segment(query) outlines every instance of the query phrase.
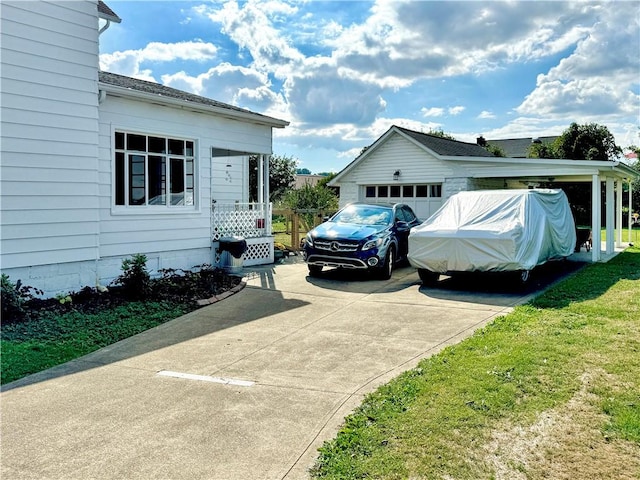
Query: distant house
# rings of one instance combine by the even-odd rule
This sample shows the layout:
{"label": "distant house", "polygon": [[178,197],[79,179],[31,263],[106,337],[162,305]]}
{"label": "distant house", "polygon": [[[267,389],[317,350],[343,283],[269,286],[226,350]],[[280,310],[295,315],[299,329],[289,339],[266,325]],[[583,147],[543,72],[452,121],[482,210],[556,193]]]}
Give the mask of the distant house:
{"label": "distant house", "polygon": [[[285,127],[288,122],[152,83],[98,70],[99,34],[120,18],[100,0],[36,2],[3,1],[1,23],[1,120],[2,132],[0,257],[2,272],[51,294],[109,282],[119,274],[122,259],[137,253],[146,254],[152,273],[164,268],[187,268],[217,261],[216,240],[235,233],[247,237],[246,265],[273,261],[273,239],[270,229],[271,207],[268,201],[268,157],[272,152],[272,129]],[[249,204],[249,155],[259,155],[259,203]]]}
{"label": "distant house", "polygon": [[319,181],[326,177],[322,175],[306,174],[298,174],[295,176],[294,189],[298,189],[306,185],[313,187],[317,185]]}
{"label": "distant house", "polygon": [[[615,243],[621,244],[621,208],[614,209],[614,204],[622,205],[622,186],[640,177],[637,171],[623,163],[615,161],[566,160],[558,159],[529,159],[521,157],[495,157],[476,143],[465,143],[396,126],[393,126],[337,175],[328,185],[340,187],[340,206],[357,201],[380,202],[402,202],[412,206],[419,218],[426,219],[442,206],[444,200],[459,191],[489,189],[551,187],[557,182],[584,182],[586,188],[591,184],[593,203],[592,228],[599,230],[601,214],[600,194],[601,182],[606,184],[607,253],[614,251],[614,228],[616,232]],[[597,261],[600,257],[600,249],[593,248],[593,259]],[[529,140],[521,143],[521,147],[530,144]]]}

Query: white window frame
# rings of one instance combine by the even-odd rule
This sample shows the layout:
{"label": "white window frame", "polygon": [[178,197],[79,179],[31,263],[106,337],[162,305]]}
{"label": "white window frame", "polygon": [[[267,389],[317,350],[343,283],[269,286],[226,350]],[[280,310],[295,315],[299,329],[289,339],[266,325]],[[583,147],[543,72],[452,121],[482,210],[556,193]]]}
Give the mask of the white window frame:
{"label": "white window frame", "polygon": [[[387,184],[372,184],[362,185],[363,197],[365,200],[376,201],[381,201],[379,200],[401,202],[405,199],[417,200],[422,199],[442,199],[442,183],[434,182],[436,183],[399,184],[395,183]],[[426,196],[417,196],[417,186],[422,186],[426,188],[427,194]],[[404,188],[408,186],[412,187],[413,195],[414,196],[408,197],[403,196]],[[391,197],[391,191],[392,187],[400,187],[400,196]],[[379,189],[381,187],[386,187],[388,196],[382,197],[378,195]],[[374,188],[375,196],[367,196],[367,188]],[[440,196],[433,196],[434,191],[440,191]]]}
{"label": "white window frame", "polygon": [[[120,128],[112,128],[111,142],[113,155],[111,159],[112,171],[112,184],[111,207],[113,213],[133,214],[148,213],[168,214],[173,213],[193,213],[199,211],[199,163],[198,159],[199,143],[196,138],[188,138],[183,136],[164,133],[146,132],[124,127]],[[192,198],[190,204],[184,205],[171,205],[170,179],[171,171],[171,161],[176,159],[182,160],[183,180],[185,198],[188,187],[188,177],[192,176]],[[149,204],[149,157],[164,157],[164,192],[165,200],[163,204]],[[130,155],[136,155],[144,158],[144,176],[145,204],[135,205],[130,203],[130,184],[131,178],[129,170],[130,163],[129,159]],[[184,150],[182,155],[171,154],[168,150],[163,153],[149,152],[149,137],[163,138],[168,146],[168,140],[176,140],[184,142],[184,149],[188,148],[186,142],[192,142],[193,148],[192,155],[188,155]],[[117,168],[118,154],[123,155],[124,197],[124,204],[117,204],[118,189],[117,185],[118,179]],[[126,134],[145,136],[145,151],[127,150]],[[125,134],[125,143],[124,148],[116,148],[116,134]],[[190,160],[192,164],[192,171],[190,174],[187,167]]]}

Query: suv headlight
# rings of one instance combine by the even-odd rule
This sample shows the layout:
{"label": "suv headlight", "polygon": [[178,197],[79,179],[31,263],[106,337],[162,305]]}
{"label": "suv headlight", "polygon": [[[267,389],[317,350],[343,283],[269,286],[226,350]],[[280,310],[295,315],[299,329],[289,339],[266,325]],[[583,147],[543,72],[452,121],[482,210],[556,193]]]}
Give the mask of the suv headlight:
{"label": "suv headlight", "polygon": [[311,247],[315,246],[314,245],[313,238],[310,233],[307,233],[306,238],[306,243]]}
{"label": "suv headlight", "polygon": [[364,251],[372,249],[381,246],[383,242],[383,238],[377,238],[368,241],[363,245],[362,250]]}

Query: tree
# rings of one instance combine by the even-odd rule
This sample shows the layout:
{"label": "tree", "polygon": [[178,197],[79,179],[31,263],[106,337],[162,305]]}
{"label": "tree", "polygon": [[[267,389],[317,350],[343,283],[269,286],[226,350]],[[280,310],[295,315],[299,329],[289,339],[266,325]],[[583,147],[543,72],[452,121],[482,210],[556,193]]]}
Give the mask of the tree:
{"label": "tree", "polygon": [[440,129],[435,130],[431,129],[430,129],[428,133],[428,135],[436,136],[438,137],[456,141],[458,140],[453,136],[449,134],[445,133]]}
{"label": "tree", "polygon": [[307,168],[300,168],[296,169],[296,174],[301,175],[310,175],[311,173],[311,171]]}
{"label": "tree", "polygon": [[533,143],[529,146],[527,158],[539,158],[544,159],[559,158],[555,148],[552,143]]}
{"label": "tree", "polygon": [[[289,190],[293,187],[295,180],[297,161],[291,157],[272,155],[269,160],[269,201],[273,202],[278,200]],[[257,197],[258,161],[258,156],[251,156],[249,159],[249,183],[250,201],[254,202],[258,201]]]}
{"label": "tree", "polygon": [[[632,182],[632,203],[636,212],[640,211],[640,179],[636,179],[636,180]],[[633,145],[628,147],[629,150],[637,155],[635,162],[631,163],[631,166],[640,172],[640,147]]]}
{"label": "tree", "polygon": [[[585,160],[613,160],[622,154],[622,149],[615,144],[615,139],[606,126],[602,126],[595,123],[580,125],[574,122],[556,139],[551,143],[534,143],[529,147],[528,158],[539,158]],[[591,224],[591,189],[585,188],[583,184],[571,183],[557,183],[553,186],[565,190],[577,224]]]}
{"label": "tree", "polygon": [[[326,182],[313,186],[306,184],[299,188],[294,190],[290,190],[283,198],[283,203],[295,211],[303,211],[301,217],[304,229],[309,230],[313,227],[314,214],[322,212],[326,214],[338,210],[338,198],[334,192],[326,186]],[[317,212],[303,212],[306,210],[313,210]]]}
{"label": "tree", "polygon": [[506,155],[504,151],[501,147],[497,145],[493,145],[489,143],[488,142],[484,148],[488,151],[488,152],[492,154],[496,157],[506,157]]}
{"label": "tree", "polygon": [[605,160],[614,160],[622,154],[622,149],[616,145],[614,136],[610,132],[606,126],[602,126],[594,123],[582,125],[572,123],[553,143],[553,147],[558,158],[570,159]]}
{"label": "tree", "polygon": [[609,132],[608,128],[594,123],[582,125],[572,123],[553,143],[534,143],[529,147],[528,158],[552,158],[582,160],[614,160],[622,154],[622,149],[616,145],[614,136]]}

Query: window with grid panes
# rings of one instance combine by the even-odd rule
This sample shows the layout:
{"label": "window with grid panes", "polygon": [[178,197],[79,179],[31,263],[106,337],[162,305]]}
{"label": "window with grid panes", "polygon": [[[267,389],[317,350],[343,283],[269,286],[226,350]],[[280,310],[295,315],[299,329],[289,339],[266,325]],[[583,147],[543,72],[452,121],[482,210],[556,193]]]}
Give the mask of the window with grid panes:
{"label": "window with grid panes", "polygon": [[193,140],[115,131],[115,164],[114,168],[115,194],[114,202],[116,206],[126,206],[135,207],[142,206],[164,208],[195,206],[195,145]]}

